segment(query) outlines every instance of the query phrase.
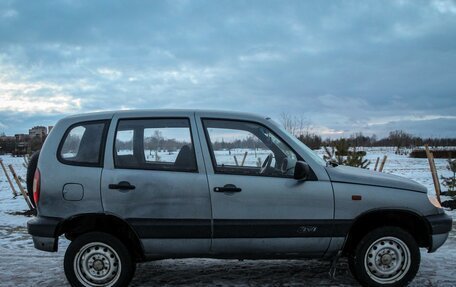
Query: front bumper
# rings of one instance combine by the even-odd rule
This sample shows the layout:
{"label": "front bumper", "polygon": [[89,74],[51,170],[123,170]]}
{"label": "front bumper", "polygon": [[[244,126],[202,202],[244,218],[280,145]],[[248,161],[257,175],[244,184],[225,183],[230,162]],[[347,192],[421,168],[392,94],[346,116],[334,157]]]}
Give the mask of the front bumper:
{"label": "front bumper", "polygon": [[431,244],[428,250],[430,254],[431,253],[436,251],[440,247],[444,244],[448,237],[449,233],[452,229],[452,225],[453,221],[451,217],[445,213],[440,214],[432,215],[425,217],[430,226],[431,236]]}
{"label": "front bumper", "polygon": [[60,223],[61,223],[61,218],[43,217],[38,216],[32,219],[27,222],[28,233],[32,236],[35,248],[45,251],[52,252],[56,252],[58,249],[58,235],[57,231]]}

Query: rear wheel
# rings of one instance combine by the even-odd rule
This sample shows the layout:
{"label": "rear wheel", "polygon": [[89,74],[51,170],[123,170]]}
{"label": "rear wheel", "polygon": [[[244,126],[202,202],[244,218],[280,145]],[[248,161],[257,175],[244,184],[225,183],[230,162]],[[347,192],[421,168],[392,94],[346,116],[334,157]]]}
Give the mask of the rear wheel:
{"label": "rear wheel", "polygon": [[65,254],[64,263],[65,274],[69,282],[73,286],[127,286],[133,277],[135,269],[135,264],[130,253],[123,243],[118,239],[110,234],[98,232],[92,232],[77,237],[69,246]]}
{"label": "rear wheel", "polygon": [[419,248],[414,238],[407,232],[400,228],[394,227],[383,227],[374,230],[367,234],[359,243],[354,252],[349,259],[350,269],[357,280],[364,286],[405,286],[413,280],[419,268],[420,260]]}

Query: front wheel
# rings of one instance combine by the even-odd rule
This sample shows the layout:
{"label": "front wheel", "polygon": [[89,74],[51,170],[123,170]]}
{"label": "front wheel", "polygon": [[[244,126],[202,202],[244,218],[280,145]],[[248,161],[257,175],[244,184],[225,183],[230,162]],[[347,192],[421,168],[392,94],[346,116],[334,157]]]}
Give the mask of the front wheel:
{"label": "front wheel", "polygon": [[419,268],[420,262],[420,255],[419,248],[414,238],[407,232],[401,228],[393,227],[383,227],[374,230],[367,234],[358,244],[354,252],[349,259],[350,269],[353,273],[354,277],[364,286],[405,286],[413,280]]}
{"label": "front wheel", "polygon": [[65,274],[70,284],[75,287],[98,286],[109,286],[113,287],[122,286],[127,286],[133,277],[135,269],[135,264],[130,253],[123,243],[117,238],[109,234],[100,232],[91,232],[77,237],[69,246],[65,254],[64,263]]}

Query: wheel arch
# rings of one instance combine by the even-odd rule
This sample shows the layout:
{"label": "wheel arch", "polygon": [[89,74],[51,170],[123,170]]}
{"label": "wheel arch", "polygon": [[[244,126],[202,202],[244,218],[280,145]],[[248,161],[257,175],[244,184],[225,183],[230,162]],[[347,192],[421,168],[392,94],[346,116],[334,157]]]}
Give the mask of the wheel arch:
{"label": "wheel arch", "polygon": [[70,241],[83,234],[90,232],[95,232],[95,231],[108,233],[120,239],[130,251],[137,261],[142,261],[145,259],[143,246],[137,234],[128,222],[112,214],[98,213],[90,213],[88,214],[83,214],[70,217],[60,223],[57,229],[57,236],[64,234]]}
{"label": "wheel arch", "polygon": [[352,224],[346,237],[343,249],[343,254],[348,254],[353,251],[359,241],[369,232],[379,227],[386,226],[393,226],[402,228],[411,234],[416,241],[419,247],[428,247],[432,245],[431,230],[429,224],[422,215],[410,210],[402,209],[378,209],[365,212],[356,217]]}

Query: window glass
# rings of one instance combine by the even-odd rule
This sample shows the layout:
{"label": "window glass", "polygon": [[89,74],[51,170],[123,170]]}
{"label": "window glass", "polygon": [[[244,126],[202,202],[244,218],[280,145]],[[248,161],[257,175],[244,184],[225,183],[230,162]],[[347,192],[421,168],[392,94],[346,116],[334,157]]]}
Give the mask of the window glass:
{"label": "window glass", "polygon": [[217,166],[233,166],[256,167],[260,167],[263,161],[272,151],[261,142],[258,138],[250,132],[242,130],[238,130],[218,128],[208,128],[208,133],[211,140],[212,148],[214,153]]}
{"label": "window glass", "polygon": [[203,120],[211,147],[214,167],[217,172],[228,173],[273,176],[283,176],[288,177],[293,175],[294,170],[294,166],[297,160],[297,156],[288,146],[268,129],[258,124],[247,122],[219,120]]}
{"label": "window glass", "polygon": [[134,131],[132,130],[122,130],[124,131],[119,131],[117,132],[116,145],[116,151],[117,155],[133,155],[133,139]]}
{"label": "window glass", "polygon": [[72,127],[70,131],[67,134],[62,145],[59,153],[60,157],[64,162],[78,164],[91,164],[95,165],[101,163],[101,148],[103,133],[106,123],[102,122],[95,122],[93,123],[86,123]]}
{"label": "window glass", "polygon": [[116,148],[115,164],[117,168],[127,168],[150,169],[166,170],[185,171],[196,171],[196,162],[191,135],[189,123],[187,119],[143,119],[139,120],[120,120],[116,137],[116,142],[125,146],[125,149]]}
{"label": "window glass", "polygon": [[189,128],[170,127],[168,128],[146,128],[144,131],[144,149],[146,162],[167,163],[175,163],[179,154],[183,146],[192,147],[190,132]]}

